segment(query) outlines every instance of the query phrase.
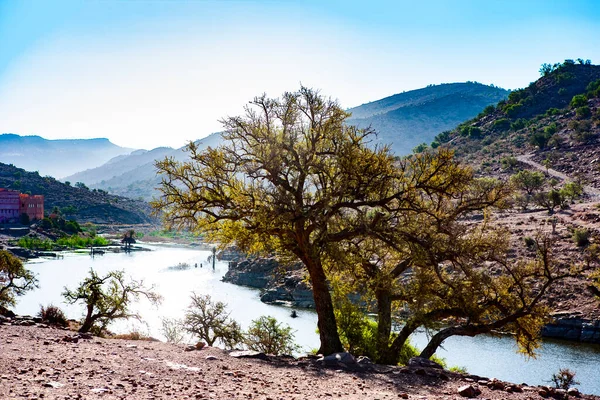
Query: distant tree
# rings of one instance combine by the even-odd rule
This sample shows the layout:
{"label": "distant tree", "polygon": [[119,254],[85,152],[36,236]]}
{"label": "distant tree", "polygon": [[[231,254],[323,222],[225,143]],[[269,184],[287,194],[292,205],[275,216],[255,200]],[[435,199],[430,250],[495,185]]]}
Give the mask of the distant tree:
{"label": "distant tree", "polygon": [[250,350],[258,351],[268,354],[280,355],[281,354],[291,354],[298,350],[298,346],[294,343],[294,335],[290,326],[284,326],[271,316],[261,316],[259,319],[253,320],[244,337],[244,341]]}
{"label": "distant tree", "polygon": [[208,346],[212,346],[218,341],[227,348],[232,348],[243,341],[243,336],[241,328],[238,323],[230,319],[226,304],[219,301],[213,302],[209,295],[199,295],[192,293],[191,297],[192,301],[185,314],[183,324],[183,329],[193,335],[206,342]]}
{"label": "distant tree", "polygon": [[540,69],[539,71],[542,76],[546,76],[550,74],[550,73],[554,71],[553,65],[551,64],[545,63],[543,64],[542,64]]}
{"label": "distant tree", "polygon": [[416,154],[421,153],[427,150],[428,146],[426,143],[422,143],[411,150]]}
{"label": "distant tree", "polygon": [[545,183],[545,177],[543,173],[537,171],[533,172],[528,170],[522,170],[517,173],[510,178],[512,182],[518,190],[524,191],[527,195],[532,196],[537,192],[542,189]]}
{"label": "distant tree", "polygon": [[37,280],[33,274],[23,266],[22,262],[15,256],[6,250],[0,250],[0,308],[7,307],[15,305],[16,296],[22,296],[27,292],[38,287]]}
{"label": "distant tree", "polygon": [[62,295],[69,304],[81,302],[87,307],[79,332],[88,332],[92,330],[96,333],[102,333],[112,321],[119,319],[139,318],[139,315],[130,311],[131,303],[142,296],[146,298],[153,304],[160,304],[161,296],[144,286],[143,281],[125,280],[124,271],[112,271],[101,278],[94,270],[90,269],[89,277],[85,278],[76,289],[72,290],[65,287]]}
{"label": "distant tree", "polygon": [[65,181],[64,183],[66,184],[64,185],[71,186],[71,182],[69,181]]}
{"label": "distant tree", "polygon": [[131,249],[132,244],[136,244],[136,232],[133,230],[127,230],[123,235],[123,239],[122,237],[121,243],[125,244],[126,249]]}
{"label": "distant tree", "polygon": [[587,97],[582,94],[578,94],[580,95],[575,95],[572,99],[569,105],[573,108],[577,108],[588,105],[587,104]]}
{"label": "distant tree", "polygon": [[89,188],[82,182],[76,182],[75,184],[75,188],[76,187],[80,189],[89,190]]}

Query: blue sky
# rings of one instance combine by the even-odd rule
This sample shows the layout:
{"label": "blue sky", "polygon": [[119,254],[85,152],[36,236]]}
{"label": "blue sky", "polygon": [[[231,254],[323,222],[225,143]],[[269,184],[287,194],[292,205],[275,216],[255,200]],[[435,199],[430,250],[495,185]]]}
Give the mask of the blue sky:
{"label": "blue sky", "polygon": [[274,97],[299,87],[300,82],[338,100],[347,108],[407,90],[445,82],[477,81],[512,89],[522,87],[537,79],[541,63],[581,57],[600,64],[600,1],[475,0],[365,1],[322,1],[86,0],[0,0],[0,132],[35,134],[48,138],[75,138],[106,137],[119,145],[137,148],[150,148],[162,145],[179,146],[220,129],[219,118],[239,114],[248,100],[264,92]]}

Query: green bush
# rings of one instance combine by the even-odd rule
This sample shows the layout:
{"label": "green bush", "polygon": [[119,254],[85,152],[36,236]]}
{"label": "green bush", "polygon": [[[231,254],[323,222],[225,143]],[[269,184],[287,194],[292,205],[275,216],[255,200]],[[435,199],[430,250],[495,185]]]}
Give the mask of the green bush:
{"label": "green bush", "polygon": [[76,249],[81,249],[86,248],[91,246],[98,247],[103,246],[107,246],[110,242],[103,237],[97,236],[92,238],[90,237],[84,237],[77,235],[73,235],[68,237],[59,238],[56,243],[61,246]]}
{"label": "green bush", "polygon": [[587,106],[583,106],[576,109],[576,114],[578,118],[587,118],[591,116],[591,111],[589,107]]}
{"label": "green bush", "polygon": [[504,108],[505,114],[512,118],[516,116],[520,113],[523,106],[523,104],[522,103],[518,103],[516,104],[512,104]]}
{"label": "green bush", "polygon": [[566,368],[560,369],[558,373],[552,375],[551,379],[557,389],[568,390],[571,386],[580,384],[576,380],[575,382],[575,377],[576,373]]}
{"label": "green bush", "polygon": [[573,231],[573,235],[572,237],[575,243],[578,247],[583,247],[587,246],[590,242],[590,239],[591,235],[590,231],[584,228],[579,228],[581,229],[576,229]]}
{"label": "green bush", "polygon": [[495,121],[494,121],[493,125],[493,129],[497,131],[503,131],[508,130],[511,126],[511,121],[505,118],[502,118]]}
{"label": "green bush", "polygon": [[510,124],[510,129],[514,131],[516,131],[524,128],[527,124],[527,120],[523,118],[519,118],[514,122]]}
{"label": "green bush", "polygon": [[37,237],[23,236],[17,242],[18,247],[26,248],[32,250],[43,250],[45,251],[54,249],[54,244],[51,240],[45,239],[43,240]]}
{"label": "green bush", "polygon": [[528,237],[524,237],[523,240],[527,248],[531,248],[530,249],[534,247],[536,243],[535,239],[531,238],[533,237],[526,236]]}
{"label": "green bush", "polygon": [[542,149],[546,148],[551,135],[548,134],[544,132],[536,132],[531,135],[529,142],[531,145],[536,146]]}
{"label": "green bush", "polygon": [[299,346],[294,343],[294,335],[290,326],[283,326],[274,318],[270,316],[263,316],[253,321],[244,336],[244,341],[250,350],[262,352],[268,354],[280,355],[281,354],[291,354],[299,350]]}
{"label": "green bush", "polygon": [[565,88],[560,88],[558,91],[558,95],[562,96],[567,94],[567,89]]}
{"label": "green bush", "polygon": [[575,95],[572,99],[570,103],[570,105],[572,108],[576,108],[581,107],[587,105],[587,98],[585,95],[579,94],[581,95]]}
{"label": "green bush", "polygon": [[560,115],[562,111],[556,108],[551,108],[547,110],[545,114],[547,116],[551,116]]}

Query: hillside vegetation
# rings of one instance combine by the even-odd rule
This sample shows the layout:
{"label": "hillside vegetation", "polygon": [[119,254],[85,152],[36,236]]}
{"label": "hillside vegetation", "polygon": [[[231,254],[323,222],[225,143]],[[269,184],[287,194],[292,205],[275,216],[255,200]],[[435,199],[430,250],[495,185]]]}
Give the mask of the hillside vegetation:
{"label": "hillside vegetation", "polygon": [[51,211],[55,206],[59,208],[64,215],[82,222],[134,224],[155,222],[154,218],[150,216],[151,209],[147,203],[123,197],[111,195],[101,190],[91,190],[84,185],[73,186],[60,182],[49,176],[42,177],[38,172],[29,172],[11,165],[0,163],[0,187],[7,188],[20,191],[24,193],[41,194],[45,196],[45,210]]}
{"label": "hillside vegetation", "polygon": [[443,131],[454,128],[457,124],[474,117],[487,106],[507,98],[509,91],[500,88],[472,82],[433,85],[420,89],[397,94],[380,100],[368,103],[348,110],[352,115],[347,122],[362,127],[372,126],[378,133],[378,142],[385,144],[390,144],[393,152],[398,155],[409,154],[414,147],[424,142],[428,143],[438,134]]}
{"label": "hillside vegetation", "polygon": [[95,167],[103,164],[114,157],[130,153],[132,149],[119,147],[105,138],[89,139],[70,139],[48,140],[38,136],[22,136],[14,134],[0,134],[0,163],[13,164],[30,171],[37,171],[43,175],[49,175],[60,178],[82,170]]}

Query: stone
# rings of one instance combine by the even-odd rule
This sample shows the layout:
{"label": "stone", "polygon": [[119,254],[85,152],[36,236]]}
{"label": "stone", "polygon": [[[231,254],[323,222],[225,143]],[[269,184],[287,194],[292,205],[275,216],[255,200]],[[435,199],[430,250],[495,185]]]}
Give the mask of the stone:
{"label": "stone", "polygon": [[443,369],[443,367],[439,364],[435,362],[425,358],[421,357],[414,357],[409,360],[408,365],[409,367],[428,368]]}
{"label": "stone", "polygon": [[193,345],[189,345],[184,348],[184,351],[188,352],[190,351],[194,351],[196,350],[196,346]]}
{"label": "stone", "polygon": [[208,360],[217,360],[217,357],[210,355],[208,356],[206,356],[205,359]]}
{"label": "stone", "polygon": [[196,350],[200,350],[204,348],[206,345],[206,343],[200,341],[196,343],[195,348]]}
{"label": "stone", "polygon": [[233,351],[229,353],[229,355],[235,358],[248,358],[259,359],[267,361],[269,360],[268,356],[264,353],[256,351],[247,350],[243,350],[241,351]]}
{"label": "stone", "polygon": [[464,397],[472,398],[476,397],[481,393],[480,389],[474,386],[469,384],[470,385],[465,385],[458,388],[457,390],[458,394]]}
{"label": "stone", "polygon": [[326,366],[337,366],[341,363],[347,366],[352,365],[356,365],[358,364],[356,360],[353,355],[347,352],[342,352],[338,353],[334,353],[330,355],[322,357],[318,361],[322,363]]}
{"label": "stone", "polygon": [[570,396],[576,397],[580,397],[580,393],[578,389],[576,388],[571,388],[567,390],[567,394]]}
{"label": "stone", "polygon": [[59,382],[54,381],[50,381],[43,384],[44,387],[55,388],[53,389],[59,388],[65,385]]}

